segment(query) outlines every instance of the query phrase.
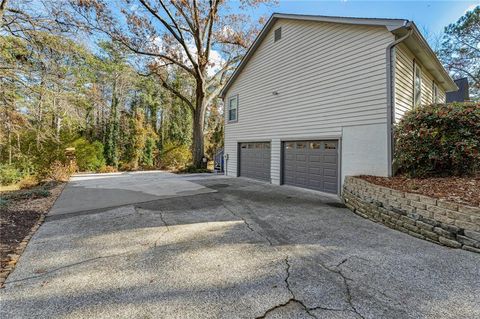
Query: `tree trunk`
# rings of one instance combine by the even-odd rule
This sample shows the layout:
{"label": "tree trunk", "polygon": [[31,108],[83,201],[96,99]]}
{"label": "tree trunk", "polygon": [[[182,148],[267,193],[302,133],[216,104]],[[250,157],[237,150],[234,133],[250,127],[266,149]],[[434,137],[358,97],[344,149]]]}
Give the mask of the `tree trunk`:
{"label": "tree trunk", "polygon": [[0,22],[2,21],[4,12],[7,6],[8,2],[7,0],[0,0]]}
{"label": "tree trunk", "polygon": [[12,165],[12,148],[11,135],[10,128],[7,133],[8,139],[8,164],[11,165]]}
{"label": "tree trunk", "polygon": [[192,145],[193,164],[195,168],[206,168],[206,163],[203,163],[204,151],[204,137],[203,135],[204,129],[206,101],[203,85],[200,81],[197,80],[196,98],[196,102],[195,109],[193,113],[193,147]]}

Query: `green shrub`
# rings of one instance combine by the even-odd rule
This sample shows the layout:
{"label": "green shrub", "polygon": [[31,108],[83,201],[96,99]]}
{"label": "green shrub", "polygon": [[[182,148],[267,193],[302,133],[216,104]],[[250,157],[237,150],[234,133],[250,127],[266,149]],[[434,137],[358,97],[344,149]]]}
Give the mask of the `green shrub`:
{"label": "green shrub", "polygon": [[104,149],[103,144],[98,141],[91,143],[84,138],[80,138],[74,141],[73,146],[75,149],[75,155],[77,164],[80,171],[97,171],[101,168],[105,166]]}
{"label": "green shrub", "polygon": [[0,209],[6,209],[8,206],[8,200],[4,198],[0,198]]}
{"label": "green shrub", "polygon": [[154,163],[154,153],[155,141],[152,137],[147,137],[145,142],[145,146],[143,150],[142,159],[142,166],[148,167],[152,167]]}
{"label": "green shrub", "polygon": [[129,163],[120,163],[119,167],[119,171],[136,171],[138,168],[138,166],[131,162],[127,162]]}
{"label": "green shrub", "polygon": [[161,166],[168,169],[181,169],[185,167],[190,164],[192,159],[191,152],[188,146],[184,145],[176,145],[172,143],[166,143],[163,148],[161,154],[160,158]]}
{"label": "green shrub", "polygon": [[6,165],[0,164],[0,184],[3,185],[7,185],[15,183],[21,180],[23,176],[22,172],[18,169],[10,165]]}
{"label": "green shrub", "polygon": [[448,105],[442,104],[424,106],[406,113],[396,128],[395,137],[395,164],[401,173],[416,177],[462,175],[474,174],[480,171],[480,103],[453,103]]}
{"label": "green shrub", "polygon": [[184,173],[210,173],[214,172],[210,169],[206,168],[197,168],[191,164],[183,169],[178,170],[177,173],[181,174]]}
{"label": "green shrub", "polygon": [[35,189],[20,191],[13,192],[4,196],[4,200],[12,200],[29,199],[33,199],[46,197],[50,196],[51,192],[43,188],[37,188],[39,189]]}

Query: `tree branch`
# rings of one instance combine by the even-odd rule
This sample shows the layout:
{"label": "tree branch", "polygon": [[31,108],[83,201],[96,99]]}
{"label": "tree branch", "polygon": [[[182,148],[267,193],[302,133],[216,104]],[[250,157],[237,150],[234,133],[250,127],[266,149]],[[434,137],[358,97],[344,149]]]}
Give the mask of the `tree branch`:
{"label": "tree branch", "polygon": [[118,41],[128,48],[130,50],[135,53],[148,56],[158,57],[166,60],[180,67],[185,70],[189,73],[195,76],[195,72],[191,69],[182,63],[172,58],[162,54],[140,50],[132,46],[126,41],[120,37],[116,37],[113,35],[111,35],[113,39]]}
{"label": "tree branch", "polygon": [[190,52],[184,38],[181,35],[177,34],[170,24],[159,15],[157,11],[156,11],[151,7],[149,5],[145,0],[139,0],[142,5],[156,18],[163,24],[172,35],[184,49],[189,59],[194,67],[195,68],[199,67],[198,66],[196,62]]}
{"label": "tree branch", "polygon": [[207,20],[208,26],[208,28],[206,32],[207,38],[205,54],[207,60],[209,59],[211,48],[211,43],[213,27],[213,22],[217,13],[217,1],[214,1],[210,0],[210,5],[211,9]]}

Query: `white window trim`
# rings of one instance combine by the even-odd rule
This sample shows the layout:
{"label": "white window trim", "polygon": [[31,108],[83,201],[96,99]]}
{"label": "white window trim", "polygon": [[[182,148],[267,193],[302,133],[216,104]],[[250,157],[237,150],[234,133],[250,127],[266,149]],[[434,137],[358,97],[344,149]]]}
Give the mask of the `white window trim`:
{"label": "white window trim", "polygon": [[[236,95],[231,96],[228,98],[227,111],[227,122],[229,123],[233,123],[238,122],[239,106],[239,101],[238,94]],[[236,110],[235,115],[236,113],[235,119],[233,120],[230,119],[231,101],[235,99],[236,101]]]}
{"label": "white window trim", "polygon": [[[413,87],[413,108],[415,108],[421,106],[422,98],[422,71],[420,65],[418,65],[414,60],[414,68]],[[417,75],[419,75],[419,90],[418,101],[416,98],[417,94],[417,87],[416,83]]]}

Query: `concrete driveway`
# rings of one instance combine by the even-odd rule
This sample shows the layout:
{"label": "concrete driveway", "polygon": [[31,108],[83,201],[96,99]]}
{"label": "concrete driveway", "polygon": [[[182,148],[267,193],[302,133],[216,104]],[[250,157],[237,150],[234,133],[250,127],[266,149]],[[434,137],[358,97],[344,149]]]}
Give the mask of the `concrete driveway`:
{"label": "concrete driveway", "polygon": [[313,192],[214,175],[175,175],[158,172],[94,175],[73,178],[45,222],[33,238],[1,292],[0,318],[480,318],[480,255],[462,250],[455,250],[417,239],[361,218],[344,208],[337,199]]}

